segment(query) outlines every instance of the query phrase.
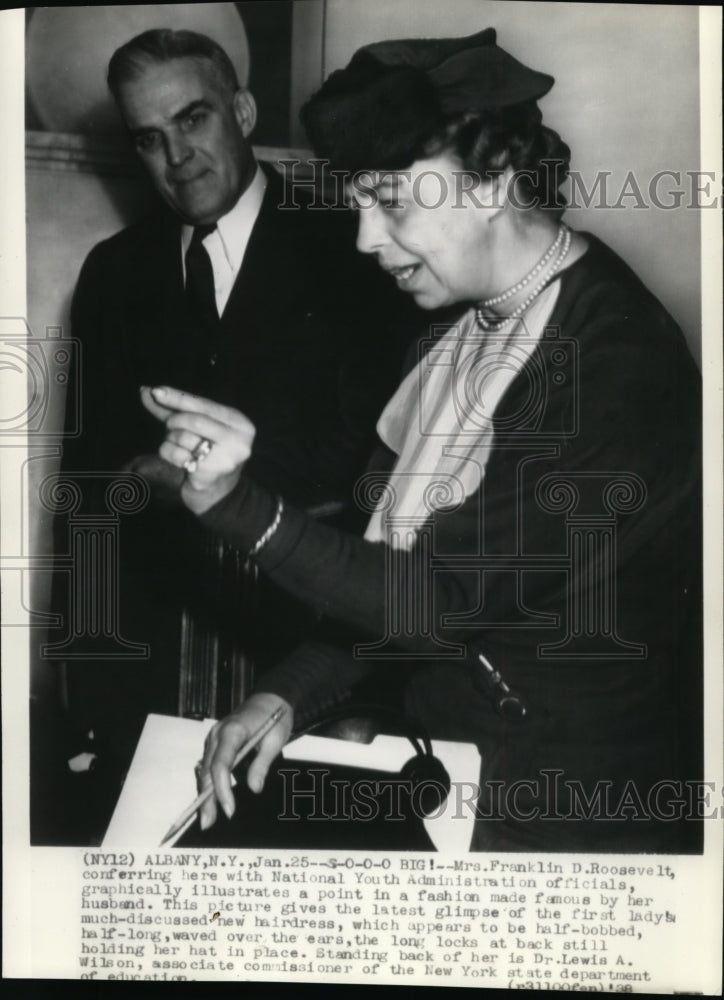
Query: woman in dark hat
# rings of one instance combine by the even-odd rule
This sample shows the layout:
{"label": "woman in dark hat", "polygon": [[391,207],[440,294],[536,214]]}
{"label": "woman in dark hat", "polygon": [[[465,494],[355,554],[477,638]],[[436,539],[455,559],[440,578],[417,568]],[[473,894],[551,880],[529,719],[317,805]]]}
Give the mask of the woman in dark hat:
{"label": "woman in dark hat", "polygon": [[[494,30],[465,39],[386,42],[365,47],[307,103],[302,116],[316,152],[347,173],[348,201],[359,210],[358,249],[371,255],[421,307],[451,307],[453,320],[423,337],[378,424],[380,445],[355,499],[370,515],[363,538],[318,523],[246,479],[241,469],[253,446],[253,428],[242,415],[170,389],[143,390],[146,405],[168,424],[162,456],[188,472],[182,495],[190,509],[255,560],[261,570],[320,612],[319,636],[262,677],[255,695],[212,731],[203,767],[225,812],[234,810],[228,771],[238,748],[278,705],[287,706],[286,720],[265,737],[247,779],[257,789],[292,728],[348,698],[362,681],[384,702],[399,689],[406,708],[438,738],[475,742],[483,755],[483,770],[474,848],[508,850],[698,850],[697,824],[682,822],[684,779],[699,777],[700,703],[699,378],[681,333],[664,309],[619,258],[592,235],[574,232],[561,221],[570,150],[543,124],[536,102],[553,86],[552,78],[524,67],[497,46]],[[201,819],[213,823],[217,806],[212,799]]]}

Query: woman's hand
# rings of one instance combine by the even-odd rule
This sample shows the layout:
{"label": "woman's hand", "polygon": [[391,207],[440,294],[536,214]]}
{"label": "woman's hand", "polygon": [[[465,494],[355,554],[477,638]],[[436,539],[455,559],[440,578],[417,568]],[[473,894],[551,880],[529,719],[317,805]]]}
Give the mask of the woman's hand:
{"label": "woman's hand", "polygon": [[177,468],[160,458],[157,453],[136,456],[120,470],[132,472],[142,476],[149,485],[154,501],[165,506],[171,506],[182,507],[181,492],[185,476],[184,470]]}
{"label": "woman's hand", "polygon": [[237,484],[243,466],[250,456],[255,433],[254,425],[240,412],[204,398],[167,387],[153,388],[141,387],[141,400],[146,409],[166,425],[167,436],[159,451],[159,456],[171,465],[186,473],[181,490],[181,499],[196,514],[202,514],[230,493]]}
{"label": "woman's hand", "polygon": [[213,784],[214,794],[200,809],[200,826],[203,831],[215,822],[217,815],[217,800],[228,817],[232,817],[235,807],[231,781],[231,770],[236,756],[241,748],[278,708],[283,707],[287,711],[259,743],[256,754],[247,771],[247,784],[252,791],[257,793],[262,790],[270,766],[290,737],[293,727],[293,712],[291,706],[281,697],[267,692],[253,695],[234,712],[215,725],[207,737],[201,766],[197,776],[200,793]]}

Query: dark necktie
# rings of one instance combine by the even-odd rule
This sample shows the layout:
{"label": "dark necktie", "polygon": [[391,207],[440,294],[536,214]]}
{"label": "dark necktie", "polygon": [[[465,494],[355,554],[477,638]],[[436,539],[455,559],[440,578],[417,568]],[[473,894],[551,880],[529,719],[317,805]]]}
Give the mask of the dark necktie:
{"label": "dark necktie", "polygon": [[211,261],[202,241],[216,229],[216,225],[196,226],[185,257],[186,277],[186,298],[194,321],[199,324],[202,330],[213,331],[217,325],[219,320],[216,304],[214,279]]}

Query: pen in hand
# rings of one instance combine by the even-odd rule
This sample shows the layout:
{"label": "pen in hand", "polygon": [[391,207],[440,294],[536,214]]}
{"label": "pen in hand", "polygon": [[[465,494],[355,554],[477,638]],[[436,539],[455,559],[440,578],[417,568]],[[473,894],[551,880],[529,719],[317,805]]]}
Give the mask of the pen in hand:
{"label": "pen in hand", "polygon": [[[283,716],[286,710],[284,706],[280,706],[251,736],[235,757],[232,770],[254,749]],[[214,793],[213,785],[209,785],[183,812],[171,826],[161,842],[160,846],[163,846],[181,831],[188,820],[192,818],[199,809]]]}

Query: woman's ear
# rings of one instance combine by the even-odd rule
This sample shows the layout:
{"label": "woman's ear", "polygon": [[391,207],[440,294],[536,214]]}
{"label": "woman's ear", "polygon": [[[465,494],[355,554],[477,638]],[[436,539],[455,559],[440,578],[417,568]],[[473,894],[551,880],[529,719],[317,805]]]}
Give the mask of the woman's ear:
{"label": "woman's ear", "polygon": [[461,191],[463,197],[469,200],[470,205],[486,210],[486,221],[491,221],[501,213],[507,206],[510,194],[510,187],[514,182],[514,174],[512,168],[508,167],[504,169],[491,170],[487,176],[482,177],[475,173],[466,174]]}
{"label": "woman's ear", "polygon": [[515,180],[515,174],[511,166],[497,170],[489,182],[490,186],[490,207],[492,211],[491,220],[503,213],[510,203],[516,181]]}

